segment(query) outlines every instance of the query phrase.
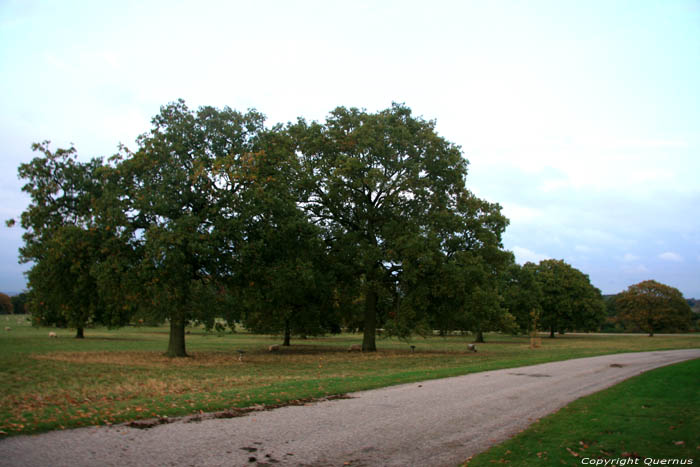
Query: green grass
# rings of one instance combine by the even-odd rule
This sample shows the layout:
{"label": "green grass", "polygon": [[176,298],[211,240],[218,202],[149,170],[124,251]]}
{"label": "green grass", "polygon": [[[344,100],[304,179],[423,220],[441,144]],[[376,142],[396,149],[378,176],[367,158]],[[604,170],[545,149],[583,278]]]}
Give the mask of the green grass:
{"label": "green grass", "polygon": [[597,459],[608,460],[620,459],[617,465],[670,465],[657,463],[663,459],[700,460],[700,358],[650,371],[603,391],[576,401],[552,415],[545,417],[515,437],[475,457],[468,462],[468,467],[491,466],[498,463],[515,466],[596,465]]}
{"label": "green grass", "polygon": [[[291,401],[481,371],[620,352],[700,347],[700,335],[656,336],[652,338],[637,336],[569,335],[543,340],[541,349],[529,349],[529,338],[487,334],[487,344],[479,344],[477,353],[466,352],[466,344],[472,341],[471,337],[457,336],[445,338],[414,339],[415,353],[411,352],[408,343],[392,339],[379,339],[377,353],[347,353],[349,345],[361,342],[361,335],[348,334],[293,341],[292,346],[277,353],[267,353],[267,345],[280,342],[280,337],[245,334],[207,334],[200,328],[191,328],[187,340],[189,359],[169,359],[163,356],[168,340],[168,328],[129,327],[116,330],[86,329],[86,339],[73,339],[74,331],[31,327],[25,318],[14,316],[0,316],[0,437],[96,424],[109,424],[159,416],[174,416],[262,404],[280,404]],[[238,360],[238,348],[246,351],[243,361]],[[56,331],[58,339],[49,339],[48,331]]]}

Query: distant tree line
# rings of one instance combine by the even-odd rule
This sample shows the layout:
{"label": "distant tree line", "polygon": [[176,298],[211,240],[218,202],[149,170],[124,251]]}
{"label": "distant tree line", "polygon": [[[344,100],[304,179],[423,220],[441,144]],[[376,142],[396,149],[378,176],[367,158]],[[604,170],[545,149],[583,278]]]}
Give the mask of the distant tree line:
{"label": "distant tree line", "polygon": [[467,163],[459,147],[436,134],[434,122],[413,116],[410,108],[397,104],[377,113],[339,106],[323,123],[299,121],[267,128],[262,113],[203,107],[194,112],[181,100],[162,107],[150,131],[138,137],[136,152],[122,146],[115,156],[79,162],[75,148],[51,150],[48,141],[32,146],[39,156],[18,168],[32,202],[21,216],[24,243],[20,251],[21,260],[29,263],[27,306],[35,323],[72,326],[80,337],[89,325],[121,326],[134,321],[170,323],[169,356],[186,356],[185,325],[198,322],[212,329],[219,319],[258,332],[282,334],[288,346],[292,335],[314,335],[351,329],[363,332],[362,350],[375,351],[377,330],[404,338],[416,333],[473,332],[481,340],[485,331],[529,332],[534,328],[555,332],[598,330],[606,316],[604,300],[587,276],[559,259],[516,265],[513,254],[502,247],[502,236],[509,223],[498,204],[479,199],[466,188]]}

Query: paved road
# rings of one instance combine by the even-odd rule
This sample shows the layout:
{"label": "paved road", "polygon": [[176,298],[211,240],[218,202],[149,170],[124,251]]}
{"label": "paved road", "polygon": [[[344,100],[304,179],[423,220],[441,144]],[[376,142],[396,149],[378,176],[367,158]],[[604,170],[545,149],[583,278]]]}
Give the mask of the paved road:
{"label": "paved road", "polygon": [[123,427],[97,427],[10,438],[0,441],[0,466],[244,466],[248,465],[311,466],[455,466],[470,456],[517,433],[534,421],[578,398],[595,392],[650,369],[689,359],[700,358],[700,349],[621,354],[565,361],[512,369],[493,371],[351,394],[352,398],[257,412],[239,418],[206,420],[196,423],[177,422],[145,430]]}

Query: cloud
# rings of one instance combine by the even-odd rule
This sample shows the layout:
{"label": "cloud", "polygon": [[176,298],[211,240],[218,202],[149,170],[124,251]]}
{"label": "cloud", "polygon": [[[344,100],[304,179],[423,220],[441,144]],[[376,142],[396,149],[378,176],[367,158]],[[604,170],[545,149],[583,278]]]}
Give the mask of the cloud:
{"label": "cloud", "polygon": [[624,255],[625,256],[621,259],[625,262],[632,262],[636,261],[640,259],[640,257],[629,253],[628,253]]}
{"label": "cloud", "polygon": [[520,222],[529,223],[544,216],[543,212],[539,209],[532,207],[510,202],[505,202],[503,205],[503,212],[505,216],[513,222]]}
{"label": "cloud", "polygon": [[512,250],[516,257],[516,261],[520,264],[525,264],[523,263],[530,262],[537,263],[541,261],[547,259],[551,258],[545,254],[537,253],[527,248],[516,246]]}
{"label": "cloud", "polygon": [[658,258],[665,261],[679,262],[683,262],[683,258],[678,254],[673,252],[666,252],[659,255]]}

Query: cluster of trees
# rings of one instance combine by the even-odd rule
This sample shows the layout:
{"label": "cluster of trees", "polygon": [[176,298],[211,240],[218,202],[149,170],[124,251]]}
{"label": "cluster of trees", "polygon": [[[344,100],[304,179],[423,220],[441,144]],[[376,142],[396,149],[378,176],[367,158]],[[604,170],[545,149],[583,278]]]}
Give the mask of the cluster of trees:
{"label": "cluster of trees", "polygon": [[9,295],[4,293],[0,293],[0,314],[22,314],[26,313],[26,304],[28,300],[28,294],[25,292],[13,295]]}
{"label": "cluster of trees", "polygon": [[4,293],[0,293],[0,314],[9,314],[13,313],[14,309],[14,305],[11,299],[11,297]]}
{"label": "cluster of trees", "polygon": [[514,313],[519,330],[548,330],[551,338],[555,337],[555,333],[564,333],[568,331],[581,331],[585,332],[598,330],[606,317],[605,303],[599,290],[591,284],[588,276],[561,260],[542,260],[539,264],[527,263],[523,267],[513,263],[503,276],[504,283],[503,294],[506,307]]}
{"label": "cluster of trees", "polygon": [[377,113],[339,107],[323,123],[300,120],[266,129],[263,114],[205,107],[192,111],[180,100],[161,108],[151,130],[138,138],[136,152],[123,147],[113,157],[80,162],[74,148],[51,150],[48,141],[32,147],[41,155],[18,168],[32,201],[20,219],[25,232],[20,259],[32,263],[28,276],[30,310],[40,323],[73,326],[80,337],[89,323],[119,326],[135,319],[170,322],[169,356],[186,356],[185,325],[194,321],[211,327],[221,318],[259,332],[284,333],[287,345],[291,336],[335,332],[343,327],[363,330],[363,351],[376,351],[376,329],[402,337],[421,331],[472,331],[479,337],[490,330],[528,331],[538,322],[552,333],[597,328],[606,316],[601,296],[585,275],[560,260],[518,266],[500,241],[508,222],[498,205],[478,198],[466,188],[467,163],[459,147],[437,135],[434,122],[413,116],[409,108],[398,104]]}

